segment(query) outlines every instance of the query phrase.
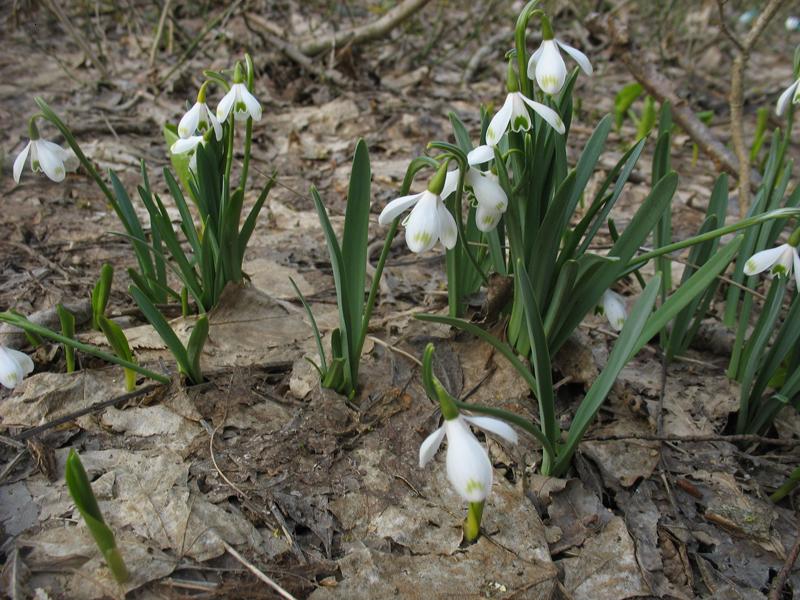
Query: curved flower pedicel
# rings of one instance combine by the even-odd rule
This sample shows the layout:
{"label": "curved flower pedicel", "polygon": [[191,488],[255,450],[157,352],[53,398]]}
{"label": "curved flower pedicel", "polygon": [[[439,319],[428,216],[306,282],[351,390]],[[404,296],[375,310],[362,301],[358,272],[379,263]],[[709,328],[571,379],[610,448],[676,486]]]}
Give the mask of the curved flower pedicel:
{"label": "curved flower pedicel", "polygon": [[[774,274],[791,276],[793,270],[798,290],[800,290],[800,258],[797,247],[791,243],[787,243],[777,247],[758,252],[748,259],[743,270],[746,275],[751,276],[758,274],[768,269]],[[793,233],[792,238],[797,237]],[[795,240],[790,239],[790,242]]]}
{"label": "curved flower pedicel", "polygon": [[779,116],[783,115],[790,102],[796,104],[800,103],[800,79],[797,79],[793,84],[783,91],[777,102],[776,109],[776,114]]}
{"label": "curved flower pedicel", "polygon": [[7,388],[12,389],[22,381],[26,375],[30,374],[34,368],[33,362],[29,356],[22,352],[13,349],[0,346],[0,384]]}
{"label": "curved flower pedicel", "polygon": [[384,225],[389,224],[402,213],[413,206],[411,213],[402,223],[406,228],[405,236],[408,247],[413,253],[420,253],[432,249],[439,239],[447,249],[452,249],[457,241],[457,226],[453,216],[444,204],[441,196],[446,176],[446,163],[439,170],[429,183],[428,189],[421,193],[400,197],[389,202],[379,216],[379,224]]}
{"label": "curved flower pedicel", "polygon": [[554,95],[560,92],[566,79],[567,71],[565,63],[561,55],[559,48],[563,50],[572,57],[587,75],[592,75],[593,68],[587,56],[579,50],[554,38],[553,32],[548,18],[542,17],[542,34],[543,40],[540,46],[529,59],[527,70],[528,77],[535,80],[541,89],[547,94]]}
{"label": "curved flower pedicel", "polygon": [[425,439],[420,448],[420,468],[424,467],[435,455],[443,439],[447,436],[448,443],[446,459],[447,476],[450,482],[461,497],[468,502],[473,503],[483,502],[491,490],[493,478],[493,470],[487,452],[470,430],[470,424],[500,437],[512,443],[517,443],[517,433],[505,422],[489,417],[465,416],[457,413],[453,418],[445,418],[444,424]]}

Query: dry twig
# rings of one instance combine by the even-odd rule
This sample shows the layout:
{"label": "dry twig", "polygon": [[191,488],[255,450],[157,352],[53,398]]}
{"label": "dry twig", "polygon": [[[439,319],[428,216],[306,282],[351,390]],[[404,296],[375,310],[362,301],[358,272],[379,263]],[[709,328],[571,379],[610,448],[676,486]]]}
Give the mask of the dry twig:
{"label": "dry twig", "polygon": [[784,588],[788,578],[800,553],[800,532],[782,567],[775,579],[769,593],[768,600],[780,600]]}
{"label": "dry twig", "polygon": [[223,540],[223,544],[228,552],[239,562],[255,575],[259,579],[268,585],[282,597],[288,600],[297,600],[295,597],[270,578],[255,566],[240,555],[236,550]]}

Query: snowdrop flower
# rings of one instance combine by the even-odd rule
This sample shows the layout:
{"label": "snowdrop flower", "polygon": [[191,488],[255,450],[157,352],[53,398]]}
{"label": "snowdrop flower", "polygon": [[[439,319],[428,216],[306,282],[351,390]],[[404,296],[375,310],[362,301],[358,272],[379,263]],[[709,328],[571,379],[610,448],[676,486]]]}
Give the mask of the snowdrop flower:
{"label": "snowdrop flower", "polygon": [[627,315],[625,303],[623,297],[611,290],[606,290],[603,294],[601,301],[602,303],[602,310],[611,326],[615,331],[619,331],[623,328]]}
{"label": "snowdrop flower", "polygon": [[234,72],[234,82],[228,92],[219,103],[216,113],[219,121],[222,122],[226,120],[233,109],[234,119],[238,121],[243,121],[251,118],[255,121],[260,121],[262,114],[262,109],[260,104],[256,98],[251,94],[244,82],[244,77],[241,66],[238,62]]}
{"label": "snowdrop flower", "polygon": [[788,16],[785,22],[785,29],[791,32],[796,31],[800,31],[800,17],[794,16]]}
{"label": "snowdrop flower", "polygon": [[33,362],[29,356],[17,350],[0,346],[0,383],[7,388],[12,389],[22,381],[24,377],[32,372],[34,368]]}
{"label": "snowdrop flower", "polygon": [[[515,132],[526,131],[531,128],[531,121],[527,106],[531,108],[560,134],[564,134],[565,130],[564,124],[557,112],[541,103],[531,100],[518,91],[513,91],[508,93],[502,108],[493,116],[486,133],[486,140],[488,147],[496,146],[508,128]],[[485,152],[481,146],[481,152]]]}
{"label": "snowdrop flower", "polygon": [[447,249],[451,249],[455,246],[457,239],[457,226],[453,216],[443,203],[441,195],[446,177],[446,162],[431,180],[427,190],[421,193],[400,197],[389,202],[378,217],[379,224],[384,225],[389,224],[402,213],[413,206],[411,213],[402,223],[406,228],[405,236],[408,247],[413,253],[420,253],[432,249],[439,239]]}
{"label": "snowdrop flower", "polygon": [[542,17],[542,34],[543,40],[540,46],[529,59],[527,70],[528,78],[536,80],[540,88],[547,94],[554,95],[560,92],[566,79],[567,73],[565,62],[561,56],[559,47],[573,58],[587,75],[592,75],[593,71],[592,65],[586,55],[577,49],[554,38],[553,30],[547,17]]}
{"label": "snowdrop flower", "polygon": [[[758,252],[748,259],[744,268],[744,274],[751,276],[755,275],[769,269],[774,274],[780,275],[784,274],[788,276],[794,271],[794,275],[798,290],[800,290],[800,258],[797,247],[789,242],[780,246]],[[795,241],[793,238],[800,237],[799,229],[790,237],[790,242]]]}
{"label": "snowdrop flower", "polygon": [[187,154],[190,158],[189,167],[191,171],[196,173],[197,164],[196,155],[196,151],[199,144],[205,144],[205,139],[203,135],[195,135],[188,138],[180,138],[174,142],[170,149],[171,154]]}
{"label": "snowdrop flower", "polygon": [[748,25],[753,22],[758,15],[759,10],[755,9],[751,9],[739,15],[738,21],[739,25],[744,27]]}
{"label": "snowdrop flower", "polygon": [[783,115],[790,101],[794,104],[800,103],[800,79],[798,79],[783,92],[779,98],[776,107],[776,114],[779,116]]}
{"label": "snowdrop flower", "polygon": [[[497,224],[508,206],[508,199],[506,193],[500,185],[497,176],[490,172],[483,172],[471,166],[472,162],[465,176],[465,183],[471,187],[477,203],[476,212],[476,227],[483,232],[491,231]],[[448,171],[441,197],[446,198],[457,190],[460,169]],[[473,153],[469,155],[476,157]]]}
{"label": "snowdrop flower", "polygon": [[13,175],[15,182],[19,183],[26,159],[30,153],[30,164],[32,172],[43,171],[52,181],[59,182],[64,181],[67,166],[74,166],[74,154],[64,149],[57,144],[40,138],[35,122],[36,116],[29,121],[30,140],[16,158],[13,167]]}
{"label": "snowdrop flower", "polygon": [[213,129],[217,140],[221,142],[222,136],[222,128],[220,122],[208,107],[206,103],[206,93],[207,81],[201,87],[198,93],[197,100],[190,110],[184,114],[179,123],[178,128],[178,133],[181,138],[187,139],[199,132],[202,136],[209,127]]}
{"label": "snowdrop flower", "polygon": [[446,458],[447,477],[461,498],[471,503],[481,502],[485,500],[491,489],[493,477],[493,470],[487,452],[470,430],[470,424],[491,433],[495,434],[512,443],[517,443],[517,434],[508,424],[495,418],[479,416],[462,416],[456,411],[455,416],[447,414],[443,425],[427,437],[421,445],[419,457],[421,468],[425,466],[436,453],[443,439],[447,437],[448,444]]}

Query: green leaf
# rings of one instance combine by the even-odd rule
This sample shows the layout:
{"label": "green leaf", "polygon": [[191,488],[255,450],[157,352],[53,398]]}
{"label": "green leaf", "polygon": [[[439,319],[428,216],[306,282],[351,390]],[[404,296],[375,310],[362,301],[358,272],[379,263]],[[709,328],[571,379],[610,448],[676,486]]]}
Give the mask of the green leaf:
{"label": "green leaf", "polygon": [[94,287],[91,295],[92,313],[92,327],[96,330],[100,330],[99,318],[105,314],[112,284],[114,271],[113,266],[108,263],[104,263],[101,269],[99,278]]}
{"label": "green leaf", "polygon": [[121,327],[115,322],[102,315],[99,321],[101,329],[115,353],[120,357],[128,361],[133,361],[133,355],[126,336]]}
{"label": "green leaf", "polygon": [[634,354],[643,330],[649,319],[660,287],[660,278],[657,274],[645,288],[624,325],[608,359],[606,366],[595,381],[578,407],[569,430],[566,443],[559,453],[558,459],[549,474],[555,476],[562,476],[568,468],[573,454],[588,427],[606,398],[620,372]]}
{"label": "green leaf", "polygon": [[179,138],[176,125],[171,124],[165,124],[163,128],[163,133],[165,140],[171,163],[177,174],[183,188],[190,196],[195,203],[197,202],[194,196],[190,182],[192,177],[189,166],[191,161],[191,156],[187,153],[173,154],[171,151],[172,146]]}
{"label": "green leaf", "polygon": [[310,322],[315,340],[321,365],[321,368],[317,368],[323,378],[328,369],[326,355],[322,343],[322,339],[316,320],[309,304],[292,277],[289,277],[290,282],[297,296],[301,302],[305,310]]}
{"label": "green leaf", "polygon": [[[56,305],[57,312],[61,325],[62,335],[67,338],[74,339],[75,335],[75,316],[60,303]],[[68,344],[63,344],[63,349],[65,354],[66,368],[66,373],[72,373],[75,369],[75,350],[73,346]]]}
{"label": "green leaf", "polygon": [[615,125],[618,131],[623,123],[624,119],[634,102],[643,94],[644,90],[642,86],[637,82],[632,82],[625,86],[616,94],[614,104]]}
{"label": "green leaf", "polygon": [[200,359],[204,345],[208,336],[209,328],[209,323],[207,315],[202,315],[197,320],[189,338],[186,348],[188,360],[191,367],[190,377],[195,384],[202,383],[204,379],[202,373],[200,365]]}

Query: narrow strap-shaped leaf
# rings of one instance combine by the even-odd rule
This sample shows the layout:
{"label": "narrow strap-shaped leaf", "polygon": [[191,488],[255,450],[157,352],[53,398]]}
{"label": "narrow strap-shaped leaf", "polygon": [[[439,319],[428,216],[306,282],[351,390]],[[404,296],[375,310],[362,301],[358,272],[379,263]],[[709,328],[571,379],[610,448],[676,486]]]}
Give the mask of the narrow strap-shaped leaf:
{"label": "narrow strap-shaped leaf", "polygon": [[277,171],[273,171],[272,175],[264,186],[256,201],[247,216],[243,224],[239,233],[239,247],[242,254],[240,258],[240,264],[243,260],[243,254],[248,244],[257,222],[258,217],[267,198],[277,179]]}
{"label": "narrow strap-shaped leaf", "polygon": [[473,148],[469,134],[465,126],[456,113],[451,111],[448,115],[453,131],[456,143],[463,153],[468,154]]}
{"label": "narrow strap-shaped leaf", "polygon": [[117,323],[106,317],[102,316],[100,320],[100,327],[112,348],[117,355],[122,358],[129,361],[133,361],[133,356],[127,338],[122,329]]}
{"label": "narrow strap-shaped leaf", "polygon": [[175,359],[181,372],[188,376],[192,370],[186,349],[171,327],[163,316],[144,293],[137,287],[133,285],[129,287],[129,292],[134,299],[147,320],[156,331],[170,351]]}
{"label": "narrow strap-shaped leaf", "polygon": [[585,146],[575,170],[575,182],[572,193],[566,208],[562,222],[562,230],[566,226],[578,203],[594,171],[598,160],[605,146],[606,140],[613,124],[613,119],[611,115],[606,115],[598,124]]}
{"label": "narrow strap-shaped leaf", "polygon": [[568,468],[573,454],[588,427],[606,398],[620,372],[634,354],[643,330],[649,319],[660,287],[660,278],[657,274],[643,291],[627,319],[613,348],[606,365],[585,396],[574,416],[569,430],[566,444],[561,450],[550,474],[554,476],[561,476]]}
{"label": "narrow strap-shaped leaf", "polygon": [[114,270],[112,265],[108,263],[104,263],[101,268],[100,274],[91,294],[92,314],[92,325],[94,329],[99,330],[99,325],[98,318],[104,315],[106,310],[112,284]]}
{"label": "narrow strap-shaped leaf", "polygon": [[315,340],[321,365],[322,376],[328,370],[326,354],[323,347],[321,335],[314,315],[309,304],[292,277],[288,278],[298,298],[301,302],[305,310],[310,322]]}
{"label": "narrow strap-shaped leaf", "polygon": [[203,377],[200,365],[200,359],[204,345],[208,336],[209,328],[209,321],[207,315],[202,315],[197,320],[193,328],[186,346],[188,361],[192,369],[189,375],[194,384],[198,384],[203,382]]}

